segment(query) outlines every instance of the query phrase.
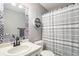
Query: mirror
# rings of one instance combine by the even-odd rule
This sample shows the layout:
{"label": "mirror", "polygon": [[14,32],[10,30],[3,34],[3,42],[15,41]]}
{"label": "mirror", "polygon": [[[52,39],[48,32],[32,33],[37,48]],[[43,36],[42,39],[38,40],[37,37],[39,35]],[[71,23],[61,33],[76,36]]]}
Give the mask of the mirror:
{"label": "mirror", "polygon": [[35,18],[35,24],[36,28],[40,28],[41,26],[41,22],[39,18]]}
{"label": "mirror", "polygon": [[[25,15],[25,6],[24,5],[20,3],[15,3],[17,4],[13,3],[4,3],[4,17],[2,18],[4,18],[3,22],[4,26],[4,35],[9,37],[10,36],[14,35],[15,36],[23,37],[27,38],[26,34],[27,35],[26,31],[27,32],[29,32],[25,30],[27,30],[28,16],[29,15]],[[18,30],[18,28],[19,28],[19,29]],[[22,29],[23,29],[23,30],[22,31]]]}

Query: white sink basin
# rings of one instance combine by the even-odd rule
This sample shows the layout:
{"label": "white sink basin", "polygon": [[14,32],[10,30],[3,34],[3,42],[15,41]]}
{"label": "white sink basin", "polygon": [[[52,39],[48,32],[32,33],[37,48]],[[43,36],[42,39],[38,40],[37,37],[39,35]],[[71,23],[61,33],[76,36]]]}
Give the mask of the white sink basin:
{"label": "white sink basin", "polygon": [[14,46],[10,43],[2,44],[0,44],[1,49],[0,47],[0,56],[31,56],[32,55],[33,56],[40,52],[42,47],[37,45],[30,42],[23,42],[22,44],[22,41],[20,46],[12,47]]}
{"label": "white sink basin", "polygon": [[7,55],[18,55],[22,53],[26,52],[31,49],[29,48],[31,47],[25,46],[16,46],[18,47],[14,47],[12,48],[7,51]]}

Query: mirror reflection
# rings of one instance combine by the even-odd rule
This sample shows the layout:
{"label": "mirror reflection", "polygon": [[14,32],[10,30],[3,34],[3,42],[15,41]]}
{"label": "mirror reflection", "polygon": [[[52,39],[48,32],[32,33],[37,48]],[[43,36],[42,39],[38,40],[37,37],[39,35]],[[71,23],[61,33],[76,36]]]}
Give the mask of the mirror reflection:
{"label": "mirror reflection", "polygon": [[[22,39],[24,39],[27,38],[27,24],[28,23],[27,20],[28,20],[28,15],[25,15],[25,6],[23,4],[17,3],[15,4],[15,3],[4,3],[4,20],[3,20],[3,25],[4,25],[4,35],[3,36],[4,36],[4,39],[3,39],[5,42],[8,42],[8,41],[13,41],[13,39],[14,37],[18,37]],[[13,37],[13,36],[15,36]],[[13,37],[13,38],[12,37]],[[6,38],[6,39],[5,39]]]}

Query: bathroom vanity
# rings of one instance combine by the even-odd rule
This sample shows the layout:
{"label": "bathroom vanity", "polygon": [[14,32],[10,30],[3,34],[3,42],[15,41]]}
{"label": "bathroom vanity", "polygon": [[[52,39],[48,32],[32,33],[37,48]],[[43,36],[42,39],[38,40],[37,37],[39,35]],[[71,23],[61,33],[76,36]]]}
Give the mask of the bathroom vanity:
{"label": "bathroom vanity", "polygon": [[12,47],[14,46],[10,43],[6,43],[0,44],[0,56],[32,56],[39,55],[40,52],[42,48],[41,47],[41,46],[35,44],[28,41],[29,42],[21,42],[21,45],[20,46]]}

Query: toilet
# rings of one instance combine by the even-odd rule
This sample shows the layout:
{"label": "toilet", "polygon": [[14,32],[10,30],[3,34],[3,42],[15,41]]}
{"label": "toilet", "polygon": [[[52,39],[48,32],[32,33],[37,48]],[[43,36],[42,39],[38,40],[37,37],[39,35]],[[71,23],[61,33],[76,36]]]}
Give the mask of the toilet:
{"label": "toilet", "polygon": [[43,41],[42,40],[34,42],[36,44],[42,46],[42,51],[40,52],[40,56],[54,56],[53,52],[49,50],[43,50]]}

